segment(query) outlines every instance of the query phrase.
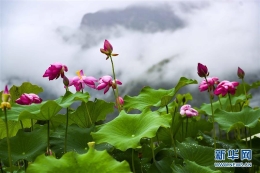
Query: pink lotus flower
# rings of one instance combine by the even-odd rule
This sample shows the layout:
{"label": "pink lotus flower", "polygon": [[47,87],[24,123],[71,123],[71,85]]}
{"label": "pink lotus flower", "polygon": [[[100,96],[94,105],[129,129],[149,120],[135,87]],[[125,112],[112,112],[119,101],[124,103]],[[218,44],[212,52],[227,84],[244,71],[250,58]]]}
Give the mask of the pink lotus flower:
{"label": "pink lotus flower", "polygon": [[243,79],[245,75],[244,71],[239,67],[238,66],[237,75],[240,79]]}
{"label": "pink lotus flower", "polygon": [[221,82],[217,85],[217,87],[214,92],[215,95],[220,95],[221,93],[223,97],[224,96],[228,93],[232,94],[233,95],[234,95],[236,90],[236,86],[240,85],[239,84],[238,82],[232,82],[225,80]]}
{"label": "pink lotus flower", "polygon": [[29,105],[33,103],[41,103],[42,101],[42,100],[38,95],[31,93],[29,94],[25,93],[21,95],[20,98],[19,98],[15,101],[17,104],[24,105]]}
{"label": "pink lotus flower", "polygon": [[208,70],[206,66],[200,63],[198,63],[197,70],[198,75],[201,77],[207,77],[209,74]]}
{"label": "pink lotus flower", "polygon": [[9,102],[10,100],[10,93],[8,89],[8,86],[6,85],[4,90],[2,94],[2,101],[5,102]]}
{"label": "pink lotus flower", "polygon": [[57,62],[52,64],[51,65],[45,72],[43,76],[44,77],[49,77],[49,80],[51,80],[59,78],[60,75],[62,79],[64,76],[64,71],[67,72],[68,70],[67,66],[64,65],[60,63]]}
{"label": "pink lotus flower", "polygon": [[117,84],[120,85],[122,85],[121,81],[120,81],[116,79],[116,80],[115,82],[111,76],[104,76],[100,78],[99,81],[99,85],[97,86],[97,90],[101,90],[105,88],[104,93],[105,95],[106,93],[112,85],[113,89],[116,89]]}
{"label": "pink lotus flower", "polygon": [[192,105],[185,104],[187,105],[183,105],[180,109],[180,113],[182,117],[186,117],[190,118],[191,117],[199,115],[198,114],[197,110],[194,109],[190,106]]}
{"label": "pink lotus flower", "polygon": [[104,43],[104,48],[100,48],[101,53],[105,54],[106,56],[107,54],[107,58],[105,59],[107,59],[111,56],[116,56],[119,54],[112,54],[113,50],[113,47],[108,40],[105,40]]}
{"label": "pink lotus flower", "polygon": [[217,77],[213,77],[211,78],[207,78],[208,84],[205,79],[203,80],[199,86],[199,88],[200,92],[208,90],[208,86],[210,91],[214,89],[214,84],[218,84],[219,83],[218,79],[219,80]]}
{"label": "pink lotus flower", "polygon": [[123,106],[124,102],[123,98],[119,96],[117,100],[117,103],[115,107],[117,108],[118,106],[117,105],[119,104],[121,108]]}
{"label": "pink lotus flower", "polygon": [[81,71],[77,71],[77,76],[69,80],[69,86],[74,85],[76,89],[76,91],[79,91],[85,88],[85,84],[86,85],[91,88],[95,89],[95,82],[99,81],[95,78],[91,76],[85,76],[83,70],[79,70]]}

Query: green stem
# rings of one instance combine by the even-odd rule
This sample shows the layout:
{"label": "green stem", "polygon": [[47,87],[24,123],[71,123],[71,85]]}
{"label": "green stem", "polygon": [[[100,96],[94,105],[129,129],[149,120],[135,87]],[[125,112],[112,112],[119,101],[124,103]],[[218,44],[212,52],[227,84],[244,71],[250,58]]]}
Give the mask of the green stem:
{"label": "green stem", "polygon": [[66,119],[66,124],[65,135],[64,148],[64,155],[67,151],[67,140],[68,126],[68,115],[69,109],[67,106]]}
{"label": "green stem", "polygon": [[[115,95],[116,102],[119,112],[121,111],[121,106],[119,102],[117,102],[117,98],[119,97],[118,91],[118,87],[116,85],[116,92],[114,93]],[[108,57],[110,58],[112,67],[113,76],[115,83],[116,81],[116,77],[114,68],[114,64],[112,58],[112,56]]]}
{"label": "green stem", "polygon": [[33,119],[31,119],[31,133],[33,130]]}
{"label": "green stem", "polygon": [[89,119],[89,120],[92,126],[93,123],[91,118],[90,115],[87,105],[87,103],[85,103],[85,105]]}
{"label": "green stem", "polygon": [[50,154],[49,150],[50,150],[49,146],[50,148],[50,138],[49,140],[50,134],[50,124],[48,119],[47,122],[47,153],[48,157]]}
{"label": "green stem", "polygon": [[10,171],[12,173],[13,171],[12,163],[11,148],[10,143],[9,130],[8,126],[7,111],[5,106],[4,108],[5,119],[6,129],[6,133],[7,137],[6,135],[7,140],[8,152],[8,157],[9,161]]}
{"label": "green stem", "polygon": [[22,121],[20,119],[20,124],[23,131],[24,131],[24,129]]}
{"label": "green stem", "polygon": [[219,136],[219,140],[221,140],[221,136],[222,136],[220,127],[219,126],[218,124]]}
{"label": "green stem", "polygon": [[151,140],[150,146],[152,150],[153,161],[154,165],[156,161],[155,160],[154,147],[152,137]]}
{"label": "green stem", "polygon": [[183,135],[184,137],[183,132],[184,134],[183,130],[184,132],[183,127],[183,119],[181,123],[182,131],[182,142],[184,139]]}
{"label": "green stem", "polygon": [[246,144],[247,148],[248,146],[247,133],[247,128],[245,126],[245,134]]}
{"label": "green stem", "polygon": [[187,137],[188,125],[188,117],[186,117],[186,128],[185,139]]}
{"label": "green stem", "polygon": [[233,111],[233,106],[232,106],[230,94],[228,93],[229,100],[231,108],[232,113]]}
{"label": "green stem", "polygon": [[[175,106],[174,113],[172,116],[172,121],[170,129],[171,127],[170,131],[171,135],[171,141],[174,148],[175,157],[177,158],[176,146],[175,145],[173,131],[173,126],[176,112],[176,108]],[[177,128],[176,130],[178,130]]]}
{"label": "green stem", "polygon": [[241,129],[237,128],[237,136],[239,141],[241,138],[240,134],[240,130]]}
{"label": "green stem", "polygon": [[249,127],[249,131],[250,141],[250,148],[252,148],[252,142],[251,135],[251,131]]}
{"label": "green stem", "polygon": [[242,77],[242,82],[245,94],[246,98],[247,102],[248,100],[246,91],[244,79]]}
{"label": "green stem", "polygon": [[227,140],[229,140],[229,132],[227,132],[226,135]]}
{"label": "green stem", "polygon": [[133,173],[135,173],[135,169],[134,160],[134,149],[132,147],[132,165]]}
{"label": "green stem", "polygon": [[210,91],[209,94],[211,106],[212,117],[213,123],[213,131],[214,145],[215,150],[216,148],[216,132],[215,125],[214,116],[214,112],[213,107],[212,98],[210,94]]}
{"label": "green stem", "polygon": [[166,105],[166,111],[167,115],[169,111],[168,109],[168,105]]}
{"label": "green stem", "polygon": [[222,104],[218,95],[218,100],[220,104],[221,110],[222,108]]}
{"label": "green stem", "polygon": [[[208,86],[208,91],[210,99],[211,107],[212,116],[213,124],[213,131],[214,145],[215,150],[216,148],[216,131],[215,127],[214,114],[213,106],[212,99],[210,92],[211,91],[209,85]],[[205,79],[208,85],[208,83],[207,78],[205,76]]]}

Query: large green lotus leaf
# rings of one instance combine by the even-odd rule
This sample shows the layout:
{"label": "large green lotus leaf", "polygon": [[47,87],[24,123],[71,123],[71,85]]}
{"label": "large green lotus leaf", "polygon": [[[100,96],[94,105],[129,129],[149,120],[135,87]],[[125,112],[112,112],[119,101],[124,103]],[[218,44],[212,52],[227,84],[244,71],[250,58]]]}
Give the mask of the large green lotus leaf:
{"label": "large green lotus leaf", "polygon": [[[100,120],[105,120],[107,114],[112,113],[114,110],[114,103],[109,103],[102,100],[96,99],[94,102],[90,101],[86,103],[82,102],[82,103],[77,109],[77,110],[70,115],[69,116],[70,121],[80,126],[81,127],[90,127],[94,123]],[[91,118],[91,122],[90,120],[89,118]]]}
{"label": "large green lotus leaf", "polygon": [[117,161],[106,152],[108,151],[96,151],[94,148],[90,147],[87,153],[83,154],[78,154],[74,152],[69,152],[63,155],[61,159],[56,159],[55,157],[51,156],[46,157],[45,155],[41,155],[36,159],[34,163],[30,164],[26,172],[29,173],[36,173],[43,172],[48,173],[52,172],[73,173],[71,172],[80,173],[122,173],[131,173],[129,165],[126,161],[120,162]]}
{"label": "large green lotus leaf", "polygon": [[186,138],[186,141],[182,143],[177,142],[178,154],[184,159],[186,159],[190,161],[193,161],[202,166],[209,166],[213,165],[214,161],[214,148],[198,145],[195,141],[187,140]]}
{"label": "large green lotus leaf", "polygon": [[[17,121],[10,120],[10,122],[8,119],[9,135],[10,137],[15,136],[19,129],[22,129],[21,122]],[[4,139],[2,138],[6,137],[6,128],[5,121],[0,118],[0,139]],[[24,128],[32,127],[31,126],[31,120],[23,120],[22,123]]]}
{"label": "large green lotus leaf", "polygon": [[55,100],[61,107],[66,108],[70,106],[70,105],[76,101],[88,102],[88,100],[90,97],[89,93],[85,92],[85,93],[80,92],[72,93],[70,91],[66,91],[65,95],[56,100]]}
{"label": "large green lotus leaf", "polygon": [[[70,151],[74,151],[81,154],[86,153],[87,149],[88,151],[88,147],[87,143],[93,141],[92,137],[90,134],[93,129],[93,125],[92,128],[81,128],[74,124],[75,125],[68,126],[67,141],[67,152]],[[56,131],[51,134],[50,139],[51,148],[53,152],[55,152],[56,157],[59,158],[64,154],[64,150],[65,130],[65,125],[64,125],[57,127]]]}
{"label": "large green lotus leaf", "polygon": [[[11,99],[11,103],[14,103],[22,94],[27,93],[32,93],[37,94],[41,92],[43,92],[43,91],[42,87],[40,87],[36,85],[34,85],[29,82],[24,82],[21,86],[17,86],[13,85],[10,89],[9,92],[10,90]],[[0,92],[0,97],[2,94],[2,92]]]}
{"label": "large green lotus leaf", "polygon": [[[43,127],[39,129],[34,129],[34,131],[32,132],[25,132],[21,130],[18,131],[16,136],[10,138],[11,150],[13,163],[21,159],[24,159],[30,162],[34,160],[39,154],[45,153],[47,146],[47,131],[46,127]],[[0,141],[0,157],[4,163],[9,165],[8,162],[8,155],[7,142],[5,137],[4,139]]]}
{"label": "large green lotus leaf", "polygon": [[154,106],[156,107],[160,107],[168,105],[180,88],[186,85],[191,84],[195,84],[198,82],[195,80],[188,79],[184,77],[181,77],[178,83],[175,88],[169,89],[170,90],[160,89],[156,90],[149,87],[144,87],[141,91],[139,95],[134,97],[129,96],[125,96],[124,98],[125,104],[124,102],[124,107],[127,111],[128,112],[133,109],[143,110],[148,107]]}
{"label": "large green lotus leaf", "polygon": [[157,131],[161,126],[166,127],[170,127],[168,120],[164,116],[160,116],[158,112],[152,112],[146,108],[141,114],[128,114],[124,111],[121,111],[118,117],[102,126],[98,132],[92,134],[93,138],[97,143],[101,143],[106,142],[114,146],[118,149],[124,151],[129,148],[135,148],[140,146],[139,140],[144,137],[151,138],[155,136]]}
{"label": "large green lotus leaf", "polygon": [[59,111],[63,108],[54,101],[50,100],[50,101],[45,102],[41,107],[39,111],[32,112],[24,111],[21,114],[20,112],[19,118],[20,120],[27,119],[45,120],[49,120],[59,112]]}
{"label": "large green lotus leaf", "polygon": [[166,95],[173,95],[175,89],[174,88],[169,90],[161,89],[156,90],[147,86],[143,88],[138,96],[130,97],[132,96],[125,96],[124,99],[124,107],[127,111],[128,112],[133,109],[143,110],[148,107],[154,106],[159,107],[161,104],[161,98]]}
{"label": "large green lotus leaf", "polygon": [[[17,121],[19,120],[19,116],[22,112],[36,114],[40,112],[40,109],[42,105],[46,103],[47,102],[43,102],[40,104],[23,105],[15,104],[10,105],[12,106],[10,110],[7,110],[7,112],[8,120],[12,120]],[[4,113],[1,109],[0,112],[0,118],[4,119]]]}
{"label": "large green lotus leaf", "polygon": [[178,82],[173,91],[174,92],[169,95],[163,96],[161,100],[161,106],[165,106],[168,105],[173,98],[174,96],[179,90],[180,89],[185,86],[188,85],[193,84],[197,84],[198,82],[196,80],[188,79],[184,77],[181,77]]}
{"label": "large green lotus leaf", "polygon": [[221,173],[221,171],[220,170],[214,171],[207,167],[203,166],[201,166],[192,161],[186,160],[185,161],[185,166],[176,165],[172,166],[173,173]]}
{"label": "large green lotus leaf", "polygon": [[250,107],[245,107],[239,112],[227,112],[219,109],[215,111],[215,121],[219,123],[221,129],[226,131],[227,132],[228,132],[233,129],[244,127],[252,128],[256,126],[260,117],[260,109],[257,109],[255,110]]}

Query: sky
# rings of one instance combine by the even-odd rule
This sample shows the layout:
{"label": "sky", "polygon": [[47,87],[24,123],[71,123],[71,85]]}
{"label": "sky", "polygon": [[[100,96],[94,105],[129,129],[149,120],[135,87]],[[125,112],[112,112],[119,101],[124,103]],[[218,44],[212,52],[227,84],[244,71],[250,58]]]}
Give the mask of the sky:
{"label": "sky", "polygon": [[[105,41],[97,39],[97,43],[85,50],[77,39],[81,39],[79,29],[82,18],[86,13],[94,13],[101,10],[123,9],[130,6],[139,5],[152,7],[161,6],[169,6],[174,12],[179,17],[187,24],[184,28],[174,31],[161,31],[153,33],[146,33],[117,26],[108,30],[92,31],[93,38],[107,37],[114,47],[114,52],[119,54],[114,60],[116,70],[123,84],[135,80],[143,80],[148,84],[163,81],[174,81],[184,75],[201,81],[197,74],[197,63],[200,62],[208,66],[211,76],[219,76],[223,81],[227,75],[236,74],[238,65],[247,73],[259,72],[260,58],[260,1],[246,0],[192,1],[90,1],[80,1],[48,0],[42,1],[16,0],[2,0],[0,4],[1,8],[0,43],[0,88],[7,84],[12,85],[21,85],[23,81],[29,81],[34,84],[40,85],[56,94],[64,94],[62,80],[49,81],[42,76],[47,68],[54,62],[61,62],[69,67],[68,77],[74,77],[77,70],[83,69],[86,75],[98,78],[104,75],[111,75],[111,63],[105,60],[105,55],[101,54],[99,50]],[[159,62],[170,57],[176,57],[162,69],[163,76],[155,73],[148,74],[147,70]],[[65,42],[62,38],[64,34],[69,36],[69,41]],[[62,33],[56,32],[58,28],[62,29]]]}

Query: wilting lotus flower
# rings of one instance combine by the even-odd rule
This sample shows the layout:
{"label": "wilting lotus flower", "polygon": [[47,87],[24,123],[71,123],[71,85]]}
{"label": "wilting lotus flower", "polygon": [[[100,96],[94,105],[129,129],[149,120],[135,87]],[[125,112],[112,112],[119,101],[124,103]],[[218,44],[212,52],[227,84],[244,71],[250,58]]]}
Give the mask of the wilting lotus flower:
{"label": "wilting lotus flower", "polygon": [[63,79],[64,75],[64,71],[67,72],[68,70],[67,66],[64,65],[60,63],[57,62],[52,64],[51,65],[45,72],[43,76],[44,77],[49,77],[49,80],[57,79],[60,75]]}
{"label": "wilting lotus flower", "polygon": [[198,63],[197,70],[198,75],[201,77],[207,77],[209,74],[208,70],[206,66],[200,63]]}
{"label": "wilting lotus flower", "polygon": [[207,82],[208,81],[207,83],[205,79],[204,79],[199,86],[199,90],[202,91],[200,92],[208,90],[208,86],[210,90],[210,91],[214,89],[214,85],[219,83],[218,79],[219,80],[217,77],[213,77],[211,78],[207,78]]}
{"label": "wilting lotus flower", "polygon": [[91,76],[85,76],[83,70],[79,70],[81,71],[77,71],[77,76],[69,80],[69,86],[74,85],[76,89],[76,91],[79,91],[85,88],[85,84],[86,85],[91,88],[95,89],[95,82],[99,81],[95,78]]}
{"label": "wilting lotus flower", "polygon": [[117,108],[118,103],[119,105],[122,106],[123,106],[124,102],[123,98],[119,96],[117,100],[117,103],[115,107]]}
{"label": "wilting lotus flower", "polygon": [[42,101],[42,100],[38,95],[31,93],[29,94],[25,93],[21,95],[20,98],[19,98],[15,101],[17,104],[24,105],[29,105],[33,103],[41,103]]}
{"label": "wilting lotus flower", "polygon": [[240,79],[243,79],[245,75],[244,71],[239,67],[238,66],[237,75]]}
{"label": "wilting lotus flower", "polygon": [[100,78],[99,81],[99,85],[97,86],[97,90],[101,90],[105,88],[104,93],[104,94],[108,91],[111,86],[115,89],[116,89],[117,84],[120,85],[122,84],[121,81],[120,81],[116,79],[116,80],[115,82],[111,76],[104,76]]}
{"label": "wilting lotus flower", "polygon": [[224,96],[228,93],[232,94],[233,95],[234,95],[236,90],[236,86],[240,85],[239,84],[238,82],[232,82],[225,80],[221,82],[217,85],[217,87],[214,92],[215,95],[220,95],[221,93],[223,97]]}
{"label": "wilting lotus flower", "polygon": [[107,59],[111,56],[116,56],[119,54],[112,54],[113,50],[113,47],[108,40],[105,40],[104,43],[104,48],[100,48],[101,53],[105,54],[106,56],[107,54],[107,58],[105,59]]}
{"label": "wilting lotus flower", "polygon": [[189,118],[193,116],[197,116],[198,114],[197,110],[194,109],[190,106],[192,105],[185,104],[187,105],[183,105],[180,109],[180,113],[182,116],[183,117],[188,117]]}

